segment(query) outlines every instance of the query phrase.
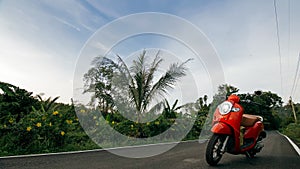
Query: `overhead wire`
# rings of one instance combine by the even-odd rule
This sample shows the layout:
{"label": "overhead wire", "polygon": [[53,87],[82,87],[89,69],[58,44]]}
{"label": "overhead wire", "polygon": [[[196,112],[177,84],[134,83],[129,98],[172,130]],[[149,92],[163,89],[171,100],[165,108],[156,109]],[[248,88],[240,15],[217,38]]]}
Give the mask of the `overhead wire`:
{"label": "overhead wire", "polygon": [[[295,94],[297,90],[298,84],[300,77],[299,66],[300,68],[300,53],[299,51],[298,59],[293,79],[292,80],[292,86],[290,96],[291,97],[295,96]],[[290,43],[291,33],[290,35],[291,29],[291,4],[290,0],[288,0],[288,66],[290,69]]]}
{"label": "overhead wire", "polygon": [[299,53],[297,65],[295,74],[292,88],[291,92],[291,96],[294,96],[295,93],[298,85],[298,83],[300,76],[299,72],[300,60],[300,53]]}
{"label": "overhead wire", "polygon": [[276,27],[277,42],[278,50],[279,59],[280,77],[280,82],[281,92],[283,95],[283,82],[282,67],[282,62],[281,49],[280,40],[279,29],[278,16],[277,7],[276,0],[273,0],[274,10],[275,15]]}
{"label": "overhead wire", "polygon": [[291,33],[290,34],[291,30],[291,11],[290,4],[290,0],[288,0],[288,25],[287,23],[288,27],[288,42],[287,46],[288,45],[287,49],[288,51],[287,50],[288,62],[288,68],[289,70],[287,71],[290,71],[290,47]]}

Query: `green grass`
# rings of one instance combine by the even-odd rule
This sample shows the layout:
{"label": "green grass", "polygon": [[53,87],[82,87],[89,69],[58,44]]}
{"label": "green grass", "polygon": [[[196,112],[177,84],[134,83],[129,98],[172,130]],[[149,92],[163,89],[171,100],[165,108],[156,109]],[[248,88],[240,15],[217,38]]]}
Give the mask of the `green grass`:
{"label": "green grass", "polygon": [[300,123],[290,123],[290,124],[283,129],[282,128],[282,133],[286,135],[294,141],[295,141],[295,142],[299,147],[300,143]]}

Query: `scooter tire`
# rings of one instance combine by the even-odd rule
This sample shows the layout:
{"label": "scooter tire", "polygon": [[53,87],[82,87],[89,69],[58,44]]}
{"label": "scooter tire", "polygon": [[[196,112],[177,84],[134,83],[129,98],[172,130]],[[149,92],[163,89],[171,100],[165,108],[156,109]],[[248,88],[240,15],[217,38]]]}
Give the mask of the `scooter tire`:
{"label": "scooter tire", "polygon": [[250,159],[254,158],[256,154],[255,149],[254,151],[253,149],[245,153],[246,157]]}
{"label": "scooter tire", "polygon": [[221,159],[223,154],[221,151],[224,141],[226,137],[225,135],[214,134],[210,139],[207,146],[206,151],[206,160],[208,164],[212,166],[216,166]]}

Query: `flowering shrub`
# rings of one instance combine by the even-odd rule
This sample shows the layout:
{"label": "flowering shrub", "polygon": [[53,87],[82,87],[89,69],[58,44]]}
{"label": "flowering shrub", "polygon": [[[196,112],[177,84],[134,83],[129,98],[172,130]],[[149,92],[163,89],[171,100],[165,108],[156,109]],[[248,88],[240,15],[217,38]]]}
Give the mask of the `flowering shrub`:
{"label": "flowering shrub", "polygon": [[[1,146],[0,151],[0,155],[32,154],[33,153],[44,153],[62,151],[77,150],[91,148],[99,148],[91,142],[82,129],[79,123],[75,113],[69,105],[64,105],[60,107],[60,110],[45,112],[38,110],[33,111],[17,122],[10,119],[7,124],[0,126],[1,134],[0,144]],[[14,121],[11,123],[9,122]]]}

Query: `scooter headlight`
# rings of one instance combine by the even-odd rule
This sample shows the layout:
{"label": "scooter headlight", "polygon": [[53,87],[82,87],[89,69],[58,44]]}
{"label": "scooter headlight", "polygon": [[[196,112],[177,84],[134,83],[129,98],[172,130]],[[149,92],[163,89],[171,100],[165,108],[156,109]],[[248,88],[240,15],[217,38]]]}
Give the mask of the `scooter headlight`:
{"label": "scooter headlight", "polygon": [[227,101],[224,102],[218,106],[219,111],[221,115],[223,115],[228,114],[231,110],[233,106],[233,104],[231,102]]}

